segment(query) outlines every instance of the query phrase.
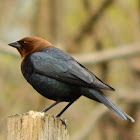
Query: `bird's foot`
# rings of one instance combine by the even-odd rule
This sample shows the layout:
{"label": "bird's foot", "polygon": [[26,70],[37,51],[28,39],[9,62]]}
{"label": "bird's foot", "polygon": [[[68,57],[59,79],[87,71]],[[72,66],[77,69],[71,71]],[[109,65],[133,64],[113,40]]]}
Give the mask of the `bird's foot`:
{"label": "bird's foot", "polygon": [[65,124],[65,130],[67,127],[67,125],[65,121],[60,118],[61,121],[64,126]]}
{"label": "bird's foot", "polygon": [[62,119],[60,117],[56,116],[57,119],[58,117],[64,126],[65,124],[65,128],[66,130],[67,126],[66,122]]}

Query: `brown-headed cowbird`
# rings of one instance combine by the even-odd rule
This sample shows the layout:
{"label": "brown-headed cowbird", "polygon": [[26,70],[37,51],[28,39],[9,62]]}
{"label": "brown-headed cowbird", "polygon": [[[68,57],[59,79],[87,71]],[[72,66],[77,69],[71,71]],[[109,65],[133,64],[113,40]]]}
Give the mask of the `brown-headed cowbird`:
{"label": "brown-headed cowbird", "polygon": [[26,37],[18,41],[8,44],[9,45],[16,48],[19,52],[22,58],[21,66],[21,70],[25,78],[32,86],[35,90],[45,97],[52,100],[57,101],[50,106],[41,112],[45,112],[57,104],[61,102],[69,102],[68,105],[55,117],[60,117],[65,110],[81,96],[86,96],[86,97],[96,101],[102,103],[106,106],[112,111],[120,118],[124,120],[125,120],[129,119],[132,123],[135,120],[132,118],[124,112],[116,105],[110,100],[106,97],[100,89],[112,90],[113,91],[114,89],[108,85],[104,83],[85,67],[77,61],[67,53],[53,46],[52,44],[45,40],[37,37]]}

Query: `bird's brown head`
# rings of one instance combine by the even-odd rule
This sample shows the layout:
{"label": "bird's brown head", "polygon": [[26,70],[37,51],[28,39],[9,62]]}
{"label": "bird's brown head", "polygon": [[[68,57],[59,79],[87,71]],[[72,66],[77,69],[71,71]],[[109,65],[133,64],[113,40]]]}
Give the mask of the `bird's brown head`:
{"label": "bird's brown head", "polygon": [[28,55],[41,50],[42,49],[53,45],[49,42],[41,38],[37,37],[34,37],[30,36],[32,37],[27,37],[23,38],[18,41],[8,44],[9,45],[13,47],[17,48],[17,49],[21,55],[22,58],[26,57]]}

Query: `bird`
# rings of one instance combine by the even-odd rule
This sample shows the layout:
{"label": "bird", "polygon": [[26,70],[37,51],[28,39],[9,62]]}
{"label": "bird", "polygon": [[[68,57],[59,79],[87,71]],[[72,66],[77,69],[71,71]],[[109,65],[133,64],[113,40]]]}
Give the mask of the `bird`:
{"label": "bird", "polygon": [[78,62],[71,56],[66,52],[56,47],[46,40],[38,37],[32,36],[28,36],[30,37],[25,37],[17,41],[7,44],[17,49],[21,57],[21,70],[23,75],[27,81],[27,82],[31,84],[34,89],[43,96],[51,100],[56,101],[48,107],[42,110],[41,112],[46,112],[53,107],[59,103],[64,102],[69,102],[55,117],[60,118],[63,113],[79,98],[82,96],[84,96],[90,99],[98,102],[103,104],[121,119],[124,120],[130,120],[131,122],[135,122],[135,120],[127,114],[114,103],[104,94],[102,90],[107,90],[114,91],[115,89],[110,86],[106,84],[102,81],[94,74],[84,66]]}

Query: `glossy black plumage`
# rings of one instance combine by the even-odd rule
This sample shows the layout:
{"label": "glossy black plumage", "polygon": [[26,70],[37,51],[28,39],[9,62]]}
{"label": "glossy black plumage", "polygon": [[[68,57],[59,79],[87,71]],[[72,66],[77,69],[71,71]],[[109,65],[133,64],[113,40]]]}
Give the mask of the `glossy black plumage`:
{"label": "glossy black plumage", "polygon": [[[26,79],[33,87],[35,89],[41,94],[45,97],[56,101],[56,103],[50,107],[44,110],[45,111],[46,111],[58,103],[63,101],[70,102],[66,108],[60,112],[57,116],[59,117],[72,103],[82,95],[102,103],[108,107],[111,110],[119,117],[122,119],[126,120],[128,119],[134,122],[134,120],[124,112],[104,95],[100,89],[113,90],[115,90],[113,88],[104,83],[91,72],[86,68],[80,64],[73,58],[70,55],[63,51],[59,49],[52,46],[46,45],[42,43],[39,47],[36,46],[35,45],[37,51],[32,52],[32,48],[35,48],[34,47],[31,43],[36,44],[32,41],[36,40],[34,41],[38,44],[42,41],[38,38],[30,37],[31,38],[26,38],[19,41],[20,46],[21,44],[21,50],[18,49],[21,55],[23,55],[23,60],[21,65],[21,69],[23,74]],[[26,50],[24,50],[26,55],[24,57],[24,51],[23,53],[22,48],[25,49],[22,45],[22,41],[26,41],[25,40],[29,42],[30,41],[30,46],[29,44],[30,49],[26,46]],[[27,47],[30,51],[28,54]],[[14,46],[15,47],[16,46],[14,42]],[[12,44],[8,44],[12,46],[13,46]]]}

